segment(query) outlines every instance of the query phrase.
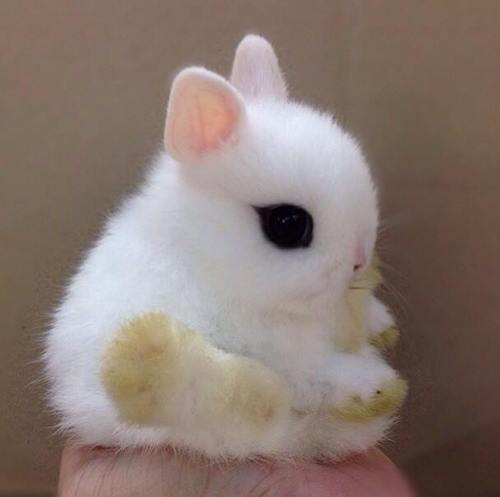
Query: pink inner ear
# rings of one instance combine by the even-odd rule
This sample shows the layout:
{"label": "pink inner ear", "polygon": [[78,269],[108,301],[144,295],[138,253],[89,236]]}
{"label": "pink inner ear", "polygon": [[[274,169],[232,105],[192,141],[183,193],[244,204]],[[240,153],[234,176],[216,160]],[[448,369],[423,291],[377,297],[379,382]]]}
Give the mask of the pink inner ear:
{"label": "pink inner ear", "polygon": [[186,110],[190,117],[188,118],[190,149],[199,154],[215,149],[222,143],[228,140],[234,127],[236,116],[234,110],[231,105],[223,95],[212,91],[200,90],[188,100],[190,103],[190,108]]}
{"label": "pink inner ear", "polygon": [[240,99],[231,86],[221,78],[205,70],[192,68],[186,70],[180,74],[174,83],[168,110],[165,137],[165,142],[167,149],[172,156],[180,161],[193,159],[218,148],[229,141],[231,137],[235,135],[242,111]]}
{"label": "pink inner ear", "polygon": [[190,162],[204,154],[219,148],[235,137],[245,114],[245,110],[238,92],[224,79],[209,71],[200,67],[193,67],[182,70],[173,82],[168,105],[165,127],[165,147],[172,157],[181,162]]}

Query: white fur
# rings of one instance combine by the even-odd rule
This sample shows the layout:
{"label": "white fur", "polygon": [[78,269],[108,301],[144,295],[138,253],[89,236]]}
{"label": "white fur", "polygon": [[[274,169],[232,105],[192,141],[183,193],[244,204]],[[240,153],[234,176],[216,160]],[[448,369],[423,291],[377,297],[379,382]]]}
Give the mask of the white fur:
{"label": "white fur", "polygon": [[[70,283],[47,339],[45,359],[51,384],[51,403],[61,415],[62,425],[83,443],[119,446],[175,444],[217,456],[267,454],[296,455],[337,455],[366,448],[378,441],[391,422],[384,416],[363,424],[327,421],[320,415],[309,415],[299,421],[285,420],[276,432],[259,440],[246,440],[222,426],[219,432],[205,432],[195,425],[188,429],[171,426],[159,428],[134,427],[121,423],[99,380],[100,361],[104,346],[123,321],[145,311],[163,311],[203,334],[218,348],[258,359],[284,377],[292,390],[294,408],[313,410],[327,399],[338,403],[354,393],[371,396],[381,382],[396,375],[368,345],[359,356],[333,351],[333,336],[343,320],[345,292],[349,286],[360,247],[369,261],[375,242],[378,216],[376,194],[365,160],[355,140],[335,123],[332,117],[304,105],[258,92],[250,81],[251,99],[232,87],[244,108],[244,118],[236,123],[232,141],[181,164],[162,152],[155,160],[143,186],[123,204],[109,220],[101,236]],[[314,218],[314,239],[310,248],[280,251],[264,239],[254,207],[282,202],[297,204],[307,208]],[[272,88],[284,88],[278,80]],[[272,71],[281,76],[277,66]]]}

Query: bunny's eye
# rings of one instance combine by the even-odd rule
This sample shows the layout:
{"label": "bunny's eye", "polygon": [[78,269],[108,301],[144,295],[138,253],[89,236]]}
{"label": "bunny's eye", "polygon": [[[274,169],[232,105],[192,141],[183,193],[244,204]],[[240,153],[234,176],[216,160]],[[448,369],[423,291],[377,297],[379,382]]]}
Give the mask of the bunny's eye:
{"label": "bunny's eye", "polygon": [[282,249],[291,249],[308,247],[311,243],[313,238],[313,218],[306,210],[298,206],[289,204],[278,204],[274,205],[255,208],[260,218],[261,229],[267,240]]}

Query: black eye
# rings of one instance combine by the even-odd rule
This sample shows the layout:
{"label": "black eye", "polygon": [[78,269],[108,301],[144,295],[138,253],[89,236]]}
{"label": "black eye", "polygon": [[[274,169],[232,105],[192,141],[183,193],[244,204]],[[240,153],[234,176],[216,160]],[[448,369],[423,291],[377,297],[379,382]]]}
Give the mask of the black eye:
{"label": "black eye", "polygon": [[306,210],[298,206],[287,204],[279,204],[268,206],[255,208],[260,217],[261,227],[266,239],[278,247],[284,249],[306,248],[311,244],[313,237],[313,218]]}

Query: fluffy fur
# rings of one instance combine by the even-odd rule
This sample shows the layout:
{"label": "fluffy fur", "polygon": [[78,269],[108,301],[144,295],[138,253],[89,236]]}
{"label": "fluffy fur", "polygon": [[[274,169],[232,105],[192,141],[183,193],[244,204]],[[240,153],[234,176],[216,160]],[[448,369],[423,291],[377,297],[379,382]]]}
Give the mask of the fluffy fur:
{"label": "fluffy fur", "polygon": [[[238,47],[230,82],[202,68],[186,68],[175,78],[168,107],[165,140],[167,153],[160,153],[141,188],[110,218],[103,233],[71,281],[47,338],[45,358],[51,386],[51,403],[60,414],[62,425],[82,443],[124,447],[172,444],[216,457],[269,455],[308,457],[335,457],[376,444],[390,426],[392,414],[404,396],[405,385],[370,342],[394,324],[391,315],[363,281],[374,281],[370,266],[377,230],[377,197],[367,164],[355,140],[337,125],[330,116],[288,99],[284,80],[271,46],[260,37],[248,36]],[[254,207],[284,202],[304,206],[314,217],[314,240],[308,249],[282,251],[264,239]]]}

